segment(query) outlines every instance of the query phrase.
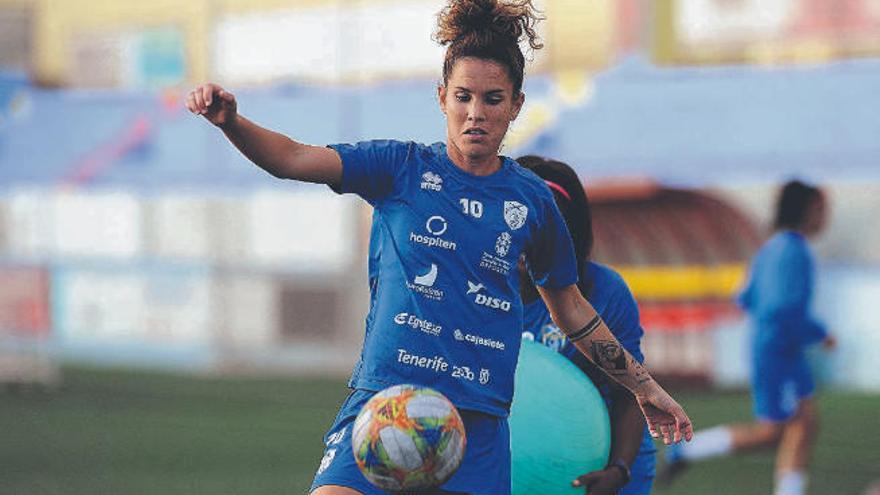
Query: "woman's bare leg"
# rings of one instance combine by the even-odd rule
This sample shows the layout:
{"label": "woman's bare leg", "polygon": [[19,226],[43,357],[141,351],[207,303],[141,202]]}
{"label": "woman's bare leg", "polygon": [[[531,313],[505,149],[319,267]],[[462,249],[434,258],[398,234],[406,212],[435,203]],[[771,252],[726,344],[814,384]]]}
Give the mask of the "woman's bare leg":
{"label": "woman's bare leg", "polygon": [[362,493],[356,490],[349,488],[336,485],[324,485],[311,492],[311,495],[363,495]]}

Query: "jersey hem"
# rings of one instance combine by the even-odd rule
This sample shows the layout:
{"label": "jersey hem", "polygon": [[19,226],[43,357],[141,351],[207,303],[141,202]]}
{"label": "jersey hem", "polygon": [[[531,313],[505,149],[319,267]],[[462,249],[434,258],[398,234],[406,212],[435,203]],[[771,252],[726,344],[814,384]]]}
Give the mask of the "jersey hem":
{"label": "jersey hem", "polygon": [[[455,405],[457,409],[463,410],[474,411],[500,418],[507,418],[509,415],[509,404],[505,407],[485,403],[481,401],[467,400],[461,400],[456,398],[450,397],[443,391],[430,384],[416,383],[412,383],[415,385],[433,388],[444,394]],[[371,379],[359,378],[352,388],[374,392],[378,392],[386,388],[400,384]]]}

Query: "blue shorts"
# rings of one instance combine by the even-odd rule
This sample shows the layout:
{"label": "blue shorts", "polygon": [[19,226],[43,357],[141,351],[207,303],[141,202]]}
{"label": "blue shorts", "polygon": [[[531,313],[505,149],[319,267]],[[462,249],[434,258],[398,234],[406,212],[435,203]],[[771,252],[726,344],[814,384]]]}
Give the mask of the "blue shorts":
{"label": "blue shorts", "polygon": [[815,386],[807,359],[802,355],[793,356],[768,353],[757,353],[753,359],[752,378],[752,386],[754,413],[757,418],[765,421],[780,422],[786,421],[794,415],[801,401],[813,395]]}
{"label": "blue shorts", "polygon": [[[631,479],[618,493],[618,495],[648,495],[651,493],[656,471],[656,458],[654,449],[652,448],[648,451],[640,451],[635,458],[631,467]],[[645,445],[643,441],[643,450]]]}
{"label": "blue shorts", "polygon": [[622,488],[618,493],[618,495],[650,495],[652,488],[654,479],[654,475],[645,475],[637,473],[632,473],[629,483]]}
{"label": "blue shorts", "polygon": [[[464,457],[458,471],[439,489],[431,492],[432,495],[509,495],[511,479],[510,434],[507,419],[475,411],[459,410],[465,426],[467,445]],[[371,483],[363,476],[356,463],[352,452],[351,437],[352,426],[361,408],[376,392],[355,389],[345,401],[333,424],[325,437],[325,451],[309,492],[323,485],[337,485],[354,489],[366,495],[385,495],[389,494]]]}

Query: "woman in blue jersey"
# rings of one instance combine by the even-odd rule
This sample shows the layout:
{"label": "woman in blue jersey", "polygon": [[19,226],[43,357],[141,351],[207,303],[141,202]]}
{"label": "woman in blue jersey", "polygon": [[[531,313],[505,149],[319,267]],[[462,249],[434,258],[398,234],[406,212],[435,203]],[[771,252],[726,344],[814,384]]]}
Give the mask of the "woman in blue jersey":
{"label": "woman in blue jersey", "polygon": [[[655,448],[637,403],[629,391],[608,380],[593,362],[587,359],[570,343],[552,320],[528,274],[521,270],[521,290],[524,314],[523,338],[538,341],[563,354],[589,376],[597,386],[608,404],[611,423],[612,440],[609,461],[605,469],[585,474],[574,481],[574,486],[583,486],[592,495],[624,494],[629,495],[648,495],[651,491],[655,470]],[[578,288],[607,324],[616,338],[627,351],[639,361],[643,361],[640,345],[643,330],[639,321],[638,307],[628,287],[620,275],[613,270],[590,259],[593,245],[593,234],[590,207],[583,187],[576,173],[567,164],[534,156],[526,156],[516,159],[520,165],[535,172],[550,187],[573,240],[579,275]]]}
{"label": "woman in blue jersey", "polygon": [[817,235],[825,228],[827,212],[825,196],[820,189],[796,180],[784,185],[778,199],[774,223],[774,234],[758,251],[752,263],[749,280],[738,301],[749,315],[753,325],[751,378],[754,410],[757,421],[749,424],[717,426],[697,433],[693,442],[685,447],[676,446],[666,450],[666,465],[661,473],[663,482],[671,481],[691,463],[707,458],[769,448],[777,448],[774,494],[779,495],[803,495],[806,491],[806,473],[818,427],[813,381],[805,354],[805,347],[820,342],[827,348],[833,348],[835,341],[822,324],[811,317],[810,310],[814,281],[814,260],[806,240]]}
{"label": "woman in blue jersey", "polygon": [[312,487],[313,495],[383,494],[360,474],[351,455],[351,425],[360,407],[379,390],[401,382],[429,386],[443,392],[459,409],[466,425],[468,447],[460,469],[441,487],[444,492],[493,495],[510,494],[510,458],[507,416],[513,392],[513,376],[519,349],[522,313],[516,264],[522,253],[530,260],[531,274],[556,323],[583,352],[592,353],[591,343],[600,341],[619,353],[620,359],[601,363],[604,371],[634,392],[653,432],[669,443],[690,437],[693,428],[683,410],[619,344],[576,287],[577,273],[571,242],[548,187],[534,175],[498,153],[503,137],[525,101],[522,89],[524,58],[518,44],[521,39],[539,49],[534,29],[537,19],[530,0],[451,0],[438,17],[437,40],[447,47],[437,99],[446,118],[446,143],[424,144],[389,140],[327,146],[309,146],[259,126],[237,113],[235,96],[214,83],[196,87],[187,98],[188,109],[214,123],[247,158],[276,177],[328,184],[337,193],[355,193],[374,207],[369,259],[370,304],[363,347],[350,381],[351,392],[325,438],[326,448]]}

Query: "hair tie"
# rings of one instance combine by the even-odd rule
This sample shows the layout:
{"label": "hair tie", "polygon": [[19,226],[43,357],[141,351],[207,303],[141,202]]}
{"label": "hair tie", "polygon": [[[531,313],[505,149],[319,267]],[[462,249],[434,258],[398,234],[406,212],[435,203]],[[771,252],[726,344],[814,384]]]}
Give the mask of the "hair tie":
{"label": "hair tie", "polygon": [[563,187],[558,184],[554,182],[549,180],[545,180],[545,183],[552,189],[558,192],[563,196],[569,201],[572,201],[570,195]]}

